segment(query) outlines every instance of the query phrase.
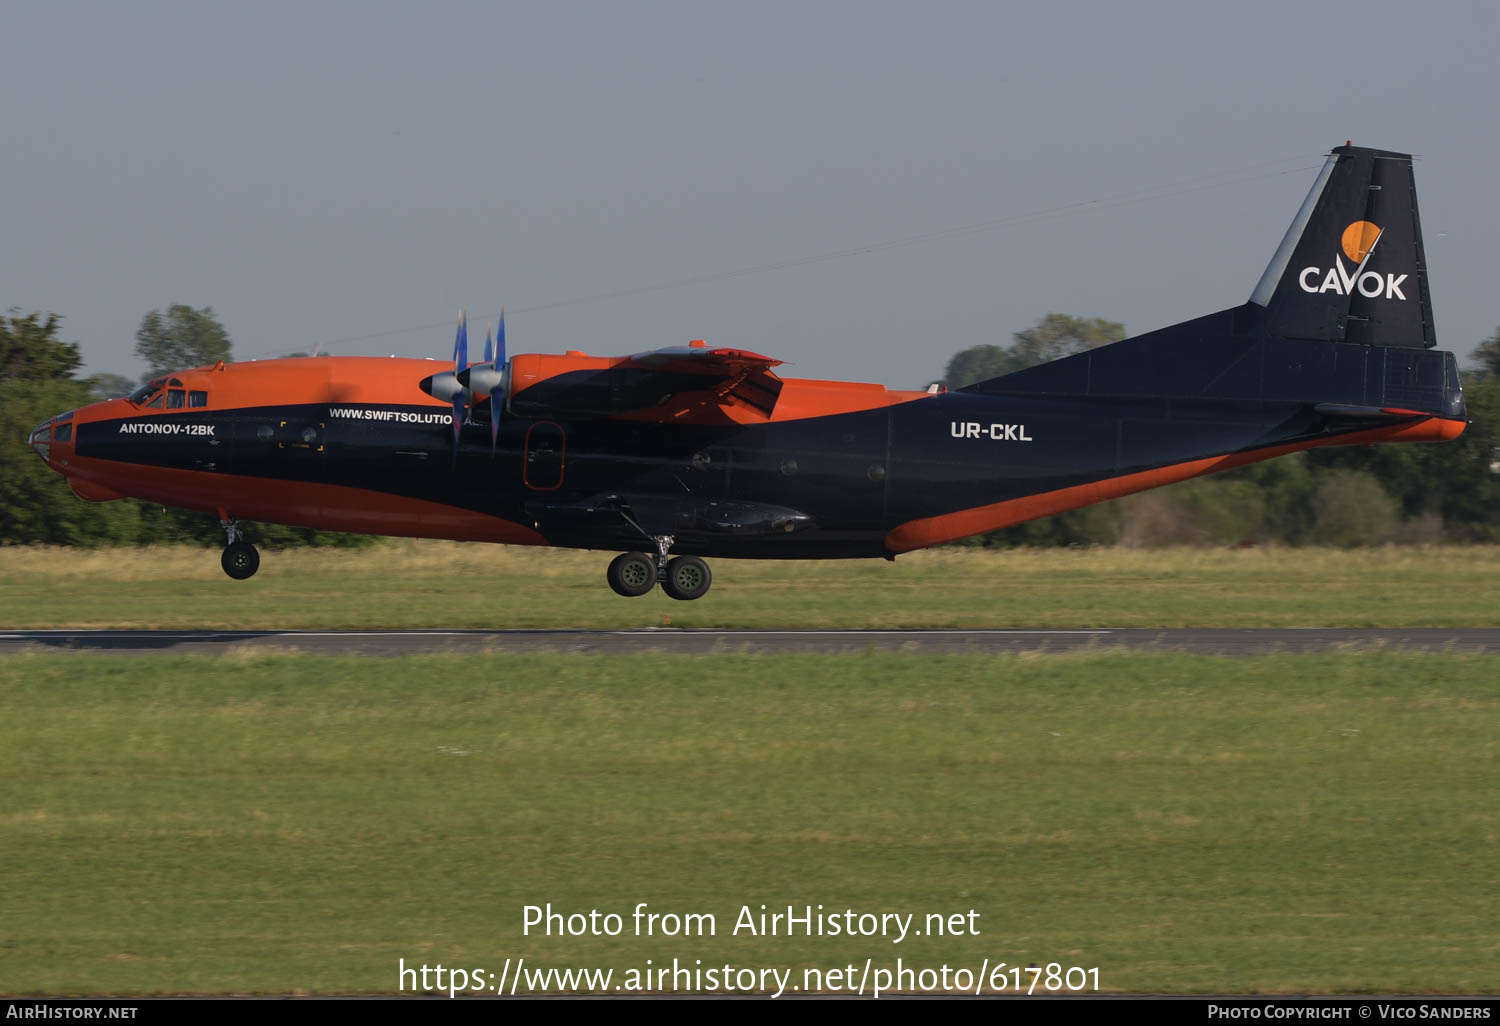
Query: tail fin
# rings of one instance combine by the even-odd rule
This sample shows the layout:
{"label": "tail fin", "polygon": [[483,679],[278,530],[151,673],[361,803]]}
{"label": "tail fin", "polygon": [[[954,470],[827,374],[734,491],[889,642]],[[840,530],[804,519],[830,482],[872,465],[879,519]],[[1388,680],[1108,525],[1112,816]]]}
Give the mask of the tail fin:
{"label": "tail fin", "polygon": [[1371,417],[1370,412],[1463,419],[1464,400],[1454,355],[1424,351],[1435,344],[1410,155],[1347,146],[1335,148],[1248,303],[959,389],[985,395],[1133,396],[1161,400],[1251,400],[1312,405],[1321,418]]}
{"label": "tail fin", "polygon": [[1389,347],[1430,348],[1436,344],[1410,155],[1346,145],[1335,147],[1251,297],[1251,303],[1266,308],[1268,334],[1287,338],[1362,343]]}

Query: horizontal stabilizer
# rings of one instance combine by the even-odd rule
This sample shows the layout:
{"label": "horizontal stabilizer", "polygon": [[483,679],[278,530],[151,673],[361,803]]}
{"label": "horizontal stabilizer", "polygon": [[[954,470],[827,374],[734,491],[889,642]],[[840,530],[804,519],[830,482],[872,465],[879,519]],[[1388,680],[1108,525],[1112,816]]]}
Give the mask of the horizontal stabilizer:
{"label": "horizontal stabilizer", "polygon": [[1374,420],[1391,421],[1404,420],[1416,417],[1426,417],[1436,415],[1415,410],[1392,407],[1381,407],[1334,403],[1319,403],[1314,406],[1314,411],[1324,417],[1343,420]]}

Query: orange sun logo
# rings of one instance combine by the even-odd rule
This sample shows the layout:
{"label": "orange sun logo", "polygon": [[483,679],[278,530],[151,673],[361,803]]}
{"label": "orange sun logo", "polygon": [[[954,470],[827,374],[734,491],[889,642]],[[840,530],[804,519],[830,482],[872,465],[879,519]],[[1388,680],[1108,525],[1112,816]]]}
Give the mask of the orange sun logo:
{"label": "orange sun logo", "polygon": [[1382,231],[1372,222],[1360,220],[1350,224],[1343,232],[1341,243],[1344,254],[1356,264],[1363,262]]}

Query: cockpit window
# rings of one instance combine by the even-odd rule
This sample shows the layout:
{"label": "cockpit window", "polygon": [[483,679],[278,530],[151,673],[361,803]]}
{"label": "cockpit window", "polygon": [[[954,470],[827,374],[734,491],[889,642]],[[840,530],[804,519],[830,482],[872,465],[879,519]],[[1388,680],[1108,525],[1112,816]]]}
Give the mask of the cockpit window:
{"label": "cockpit window", "polygon": [[128,397],[128,401],[138,406],[150,408],[161,408],[162,402],[161,390],[166,380],[165,378],[158,378],[143,385]]}
{"label": "cockpit window", "polygon": [[179,409],[185,407],[186,393],[183,389],[174,388],[167,391],[166,404],[166,409]]}
{"label": "cockpit window", "polygon": [[188,394],[188,406],[191,408],[206,407],[207,403],[207,392],[204,390],[191,390]]}

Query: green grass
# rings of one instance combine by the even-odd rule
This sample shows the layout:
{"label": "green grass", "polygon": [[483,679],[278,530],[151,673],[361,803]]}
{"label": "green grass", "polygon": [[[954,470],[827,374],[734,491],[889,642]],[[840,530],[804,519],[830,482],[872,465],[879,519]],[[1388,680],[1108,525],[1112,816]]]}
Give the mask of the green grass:
{"label": "green grass", "polygon": [[[562,654],[365,659],[235,653],[220,657],[17,656],[0,662],[0,994],[395,992],[397,960],[499,970],[507,957],[537,966],[630,968],[677,958],[723,965],[833,968],[851,962],[930,967],[1047,961],[1098,968],[1104,990],[1144,992],[1493,992],[1500,913],[1500,799],[1496,799],[1500,659],[1476,655],[1384,652],[1225,659],[1163,654],[1043,656],[819,655],[613,658]],[[980,912],[978,938],[757,938],[729,936],[739,906],[765,903],[877,912]],[[522,905],[627,913],[643,900],[655,911],[715,913],[716,938],[676,939],[522,936]]]}
{"label": "green grass", "polygon": [[685,627],[824,627],[857,628],[1013,627],[1500,626],[1500,546],[1361,549],[1147,550],[1106,549],[994,551],[947,549],[882,560],[802,562],[714,560],[715,588],[700,602],[675,602],[658,591],[640,599],[621,599],[603,583],[609,554],[471,544],[389,541],[369,550],[296,550],[266,553],[259,575],[244,583],[227,579],[214,551],[184,548],[101,550],[0,548],[0,627],[224,628],[627,627],[671,625]]}

